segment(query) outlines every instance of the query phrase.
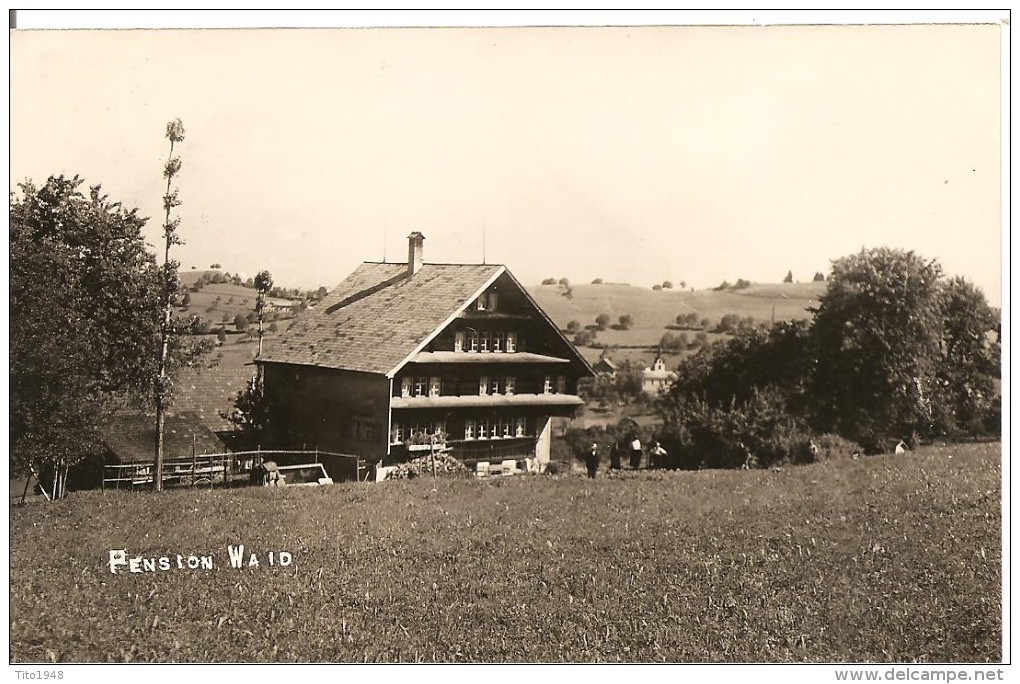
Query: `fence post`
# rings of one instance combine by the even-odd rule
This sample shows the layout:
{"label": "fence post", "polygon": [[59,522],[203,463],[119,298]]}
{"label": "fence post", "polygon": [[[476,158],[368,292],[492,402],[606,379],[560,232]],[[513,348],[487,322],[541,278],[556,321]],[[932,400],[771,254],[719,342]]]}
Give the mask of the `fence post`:
{"label": "fence post", "polygon": [[196,478],[197,466],[197,452],[196,437],[193,433],[192,465],[191,486],[194,487]]}

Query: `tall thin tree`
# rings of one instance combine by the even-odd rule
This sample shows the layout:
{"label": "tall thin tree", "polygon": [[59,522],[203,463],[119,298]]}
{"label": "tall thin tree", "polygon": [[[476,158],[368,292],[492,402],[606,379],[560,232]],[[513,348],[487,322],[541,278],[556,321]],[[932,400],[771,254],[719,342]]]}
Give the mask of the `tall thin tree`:
{"label": "tall thin tree", "polygon": [[170,260],[170,249],[173,244],[182,244],[177,232],[180,221],[179,217],[171,218],[172,209],[181,205],[177,190],[173,188],[173,182],[181,168],[181,158],[174,156],[174,145],[183,141],[185,132],[182,122],[178,117],[166,125],[166,137],[170,142],[169,155],[164,167],[164,176],[167,182],[166,191],[163,197],[165,216],[163,227],[165,243],[161,300],[162,311],[161,330],[161,342],[158,372],[154,388],[154,395],[156,414],[156,438],[153,482],[155,491],[163,491],[164,436],[165,412],[170,401],[168,364],[168,355],[173,326],[172,315],[173,299],[177,289],[177,262]]}
{"label": "tall thin tree", "polygon": [[257,356],[261,356],[263,348],[264,326],[264,313],[267,295],[273,287],[273,280],[269,270],[262,270],[254,279],[254,284],[257,292],[256,303],[256,310],[258,318],[258,349]]}

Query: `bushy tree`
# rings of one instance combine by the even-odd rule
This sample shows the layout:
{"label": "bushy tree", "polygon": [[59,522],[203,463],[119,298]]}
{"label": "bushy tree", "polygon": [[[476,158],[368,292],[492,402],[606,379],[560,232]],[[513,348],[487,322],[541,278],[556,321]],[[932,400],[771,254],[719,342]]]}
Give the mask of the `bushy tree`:
{"label": "bushy tree", "polygon": [[940,265],[910,252],[877,247],[835,261],[826,292],[814,317],[813,335],[817,361],[813,392],[819,426],[862,444],[867,450],[880,451],[890,443],[916,434],[930,435],[934,425],[933,400],[941,359],[943,313]]}
{"label": "bushy tree", "polygon": [[609,315],[605,313],[601,313],[596,317],[595,322],[596,325],[599,330],[604,330],[608,325],[611,319]]}
{"label": "bushy tree", "polygon": [[995,382],[1000,372],[1000,344],[996,333],[999,323],[999,317],[988,304],[980,290],[963,278],[955,277],[944,284],[942,305],[944,326],[941,360],[937,372],[936,386],[937,402],[936,426],[938,431],[949,434],[979,434],[987,431],[995,434],[1000,431],[1000,427],[987,425],[995,410],[996,391]]}
{"label": "bushy tree", "polygon": [[557,282],[555,278],[547,278],[542,281],[541,285],[555,285]]}
{"label": "bushy tree", "polygon": [[[26,181],[10,199],[10,465],[13,473],[50,471],[56,480],[42,483],[48,492],[60,495],[63,473],[98,442],[98,424],[117,407],[143,403],[151,394],[156,376],[161,327],[162,273],[140,234],[146,220],[103,195],[98,185],[83,194],[81,178],[50,177],[42,188]],[[184,343],[178,335],[168,349],[167,366],[169,379],[182,366],[193,362],[205,347]]]}
{"label": "bushy tree", "polygon": [[580,323],[576,320],[571,320],[567,325],[566,330],[570,333],[576,333],[581,328]]}
{"label": "bushy tree", "polygon": [[788,271],[787,275],[784,277],[783,282],[786,283],[792,283],[793,281],[793,276],[792,271]]}
{"label": "bushy tree", "polygon": [[592,282],[593,285],[600,285],[604,282],[602,278],[594,278]]}
{"label": "bushy tree", "polygon": [[825,275],[821,272],[816,272],[813,278],[814,283],[815,282],[824,282],[826,279]]}
{"label": "bushy tree", "polygon": [[652,286],[652,290],[655,291],[661,291],[662,289],[662,285],[658,284],[656,284]]}
{"label": "bushy tree", "polygon": [[662,283],[662,289],[673,289],[673,284],[671,281],[667,280]]}
{"label": "bushy tree", "polygon": [[633,319],[632,315],[628,314],[624,314],[619,317],[619,326],[624,330],[629,330],[633,325]]}

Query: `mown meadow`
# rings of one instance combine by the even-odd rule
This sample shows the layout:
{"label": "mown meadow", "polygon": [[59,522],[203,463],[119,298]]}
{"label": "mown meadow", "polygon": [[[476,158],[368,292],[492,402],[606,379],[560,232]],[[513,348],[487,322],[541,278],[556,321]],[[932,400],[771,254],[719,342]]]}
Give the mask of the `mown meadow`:
{"label": "mown meadow", "polygon": [[[314,488],[171,491],[166,493],[75,493],[55,504],[33,503],[11,507],[10,660],[17,662],[264,662],[464,661],[477,662],[983,662],[1001,659],[1000,444],[932,446],[903,456],[878,456],[769,471],[627,472],[612,477],[524,476],[491,481],[423,479]],[[173,558],[171,571],[112,574],[107,565],[110,549],[127,549],[130,556]],[[227,546],[240,543],[260,557],[260,567],[230,568]],[[176,569],[176,554],[213,555],[213,570]],[[268,551],[293,554],[289,567],[267,566]]]}

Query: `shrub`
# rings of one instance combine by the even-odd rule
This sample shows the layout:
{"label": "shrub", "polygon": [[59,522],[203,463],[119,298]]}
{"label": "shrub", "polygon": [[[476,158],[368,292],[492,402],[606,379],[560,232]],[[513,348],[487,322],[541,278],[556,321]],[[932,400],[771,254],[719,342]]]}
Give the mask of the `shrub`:
{"label": "shrub", "polygon": [[595,321],[596,325],[599,330],[604,330],[609,323],[611,319],[609,315],[605,313],[601,313],[596,317]]}
{"label": "shrub", "polygon": [[662,286],[660,284],[656,284],[652,286],[653,291],[660,291],[662,290]]}
{"label": "shrub", "polygon": [[751,282],[747,280],[743,279],[738,279],[734,285],[733,284],[733,289],[743,289],[747,288],[751,286]]}
{"label": "shrub", "polygon": [[555,285],[557,281],[556,280],[555,278],[547,278],[542,281],[541,285]]}
{"label": "shrub", "polygon": [[854,442],[832,433],[827,433],[813,439],[817,452],[814,456],[814,460],[818,462],[837,459],[851,459],[854,453],[862,454],[864,452],[861,446]]}
{"label": "shrub", "polygon": [[603,279],[599,278],[595,278],[592,282],[593,285],[600,285],[604,283]]}

